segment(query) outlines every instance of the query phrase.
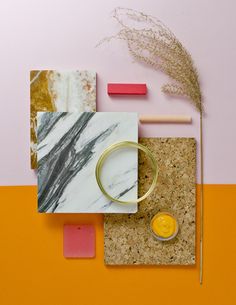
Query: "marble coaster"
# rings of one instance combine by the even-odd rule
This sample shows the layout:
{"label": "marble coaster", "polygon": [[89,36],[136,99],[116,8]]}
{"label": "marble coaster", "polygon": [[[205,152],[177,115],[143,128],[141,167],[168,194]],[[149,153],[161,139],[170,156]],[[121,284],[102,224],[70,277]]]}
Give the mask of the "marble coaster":
{"label": "marble coaster", "polygon": [[31,137],[31,168],[37,168],[37,156],[36,152],[37,148],[37,142],[36,129],[37,122],[36,117],[38,111],[60,112],[89,111],[96,111],[96,73],[91,71],[67,71],[45,70],[44,71],[38,70],[30,71],[30,115]]}
{"label": "marble coaster", "polygon": [[[196,198],[195,188],[196,154],[196,143],[194,138],[140,138],[140,143],[148,147],[155,155],[159,169],[159,173],[158,182],[155,191],[145,200],[139,203],[139,209],[137,213],[133,215],[105,215],[104,222],[105,264],[110,265],[138,265],[142,264],[157,265],[190,265],[195,263],[195,204]],[[168,211],[175,215],[179,224],[179,233],[173,240],[164,242],[156,240],[151,233],[150,228],[150,222],[153,216],[160,211]],[[144,193],[150,185],[152,178],[152,173],[145,155],[139,154],[139,180],[138,187],[140,196]]]}
{"label": "marble coaster", "polygon": [[[39,212],[55,213],[137,213],[137,204],[129,204],[127,205],[110,202],[101,192],[97,184],[95,174],[95,170],[98,159],[104,150],[112,144],[122,141],[138,141],[138,117],[136,113],[131,113],[87,112],[81,113],[51,112],[38,112],[37,118],[38,124],[37,134],[38,142],[37,148],[38,168],[38,208]],[[137,198],[137,179],[138,153],[136,149],[121,149],[110,155],[104,164],[101,176],[104,187],[112,196],[124,200],[133,200]]]}
{"label": "marble coaster", "polygon": [[90,225],[64,225],[64,242],[63,247],[64,257],[67,258],[91,258],[95,257],[95,230],[94,226]]}

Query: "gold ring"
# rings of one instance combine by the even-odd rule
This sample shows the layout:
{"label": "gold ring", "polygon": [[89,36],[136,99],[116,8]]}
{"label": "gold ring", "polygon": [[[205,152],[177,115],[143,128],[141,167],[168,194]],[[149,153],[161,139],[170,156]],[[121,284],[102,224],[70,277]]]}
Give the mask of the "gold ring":
{"label": "gold ring", "polygon": [[[119,203],[124,204],[138,203],[147,198],[153,191],[156,185],[158,176],[158,169],[155,157],[154,156],[148,148],[138,143],[129,141],[124,141],[117,143],[113,144],[106,149],[104,151],[100,157],[97,162],[95,173],[97,183],[102,193],[111,201]],[[141,197],[136,200],[128,201],[123,201],[113,197],[107,193],[107,192],[103,186],[103,185],[100,178],[101,170],[103,164],[108,155],[118,149],[122,148],[124,147],[128,147],[137,148],[145,152],[151,162],[151,164],[153,175],[153,180],[151,185],[148,191]]]}

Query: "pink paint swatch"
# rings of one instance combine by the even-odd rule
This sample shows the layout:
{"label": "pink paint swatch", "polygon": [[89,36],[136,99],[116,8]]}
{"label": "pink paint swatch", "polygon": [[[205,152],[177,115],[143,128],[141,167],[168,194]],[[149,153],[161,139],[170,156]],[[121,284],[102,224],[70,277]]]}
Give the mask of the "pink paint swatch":
{"label": "pink paint swatch", "polygon": [[90,225],[64,225],[64,257],[69,258],[91,258],[95,257],[95,231],[94,226]]}
{"label": "pink paint swatch", "polygon": [[147,88],[146,84],[128,84],[112,83],[108,83],[107,88],[107,93],[110,95],[146,95],[147,93]]}

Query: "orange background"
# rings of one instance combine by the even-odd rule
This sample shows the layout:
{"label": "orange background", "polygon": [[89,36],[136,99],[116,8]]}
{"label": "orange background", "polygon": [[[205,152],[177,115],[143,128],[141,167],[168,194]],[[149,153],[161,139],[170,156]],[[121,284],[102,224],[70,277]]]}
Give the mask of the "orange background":
{"label": "orange background", "polygon": [[[36,208],[36,186],[0,187],[0,210],[1,214],[0,227],[0,240],[1,244],[0,261],[0,305],[116,305],[120,304],[125,305],[139,304],[149,305],[153,304],[174,305],[236,305],[236,216],[235,209],[236,185],[204,185],[205,205],[204,260],[204,271],[203,286],[199,286],[199,259],[197,255],[197,265],[190,267],[177,266],[173,267],[139,267],[135,266],[125,267],[106,267],[103,263],[103,215],[38,214]],[[80,224],[94,224],[96,228],[96,259],[65,259],[62,252],[63,240],[63,223]],[[200,246],[197,242],[197,253]],[[199,225],[199,216],[197,220]]]}

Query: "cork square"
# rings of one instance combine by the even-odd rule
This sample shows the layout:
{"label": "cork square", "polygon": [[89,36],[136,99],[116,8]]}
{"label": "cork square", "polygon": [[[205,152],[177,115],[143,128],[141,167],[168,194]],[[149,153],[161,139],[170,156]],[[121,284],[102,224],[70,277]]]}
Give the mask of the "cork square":
{"label": "cork square", "polygon": [[[124,215],[105,215],[104,222],[104,227],[105,265],[191,265],[195,264],[195,230],[196,226],[195,221],[196,187],[195,174],[196,176],[196,141],[192,138],[142,138],[138,141],[148,148],[154,154],[157,161],[159,172],[158,181],[154,192],[146,199],[139,203],[139,209],[136,214]],[[156,239],[151,232],[150,223],[153,216],[160,211],[166,211],[172,213],[177,219],[179,226],[179,231],[177,235],[173,240],[167,241],[160,241]],[[142,152],[139,156],[139,168],[138,191],[140,196],[147,190],[152,180],[152,172],[148,160]]]}

